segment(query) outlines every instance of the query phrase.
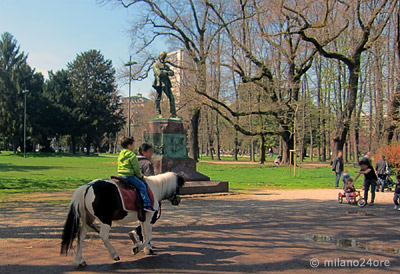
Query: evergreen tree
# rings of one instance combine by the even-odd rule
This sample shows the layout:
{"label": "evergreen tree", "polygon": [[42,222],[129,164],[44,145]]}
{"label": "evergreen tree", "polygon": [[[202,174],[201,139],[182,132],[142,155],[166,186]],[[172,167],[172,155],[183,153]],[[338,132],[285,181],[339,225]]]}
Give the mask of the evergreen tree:
{"label": "evergreen tree", "polygon": [[73,62],[68,64],[69,76],[73,96],[73,100],[76,105],[74,112],[77,118],[76,122],[79,127],[78,133],[85,138],[87,152],[88,154],[92,143],[99,144],[102,138],[108,133],[118,132],[123,124],[123,116],[119,110],[119,96],[117,95],[115,79],[115,69],[113,68],[111,60],[106,60],[99,50],[90,50],[89,51],[79,54]]}
{"label": "evergreen tree", "polygon": [[[24,94],[21,92],[26,89],[30,91],[27,96],[29,101],[35,101],[40,95],[43,82],[43,76],[39,73],[35,73],[26,62],[27,56],[20,48],[11,33],[6,32],[1,35],[0,44],[0,133],[8,142],[12,142],[14,152],[16,152],[18,145],[22,145],[23,133]],[[28,111],[28,118],[36,113]]]}
{"label": "evergreen tree", "polygon": [[76,144],[76,140],[79,135],[79,126],[76,122],[77,118],[76,114],[77,110],[77,106],[75,102],[71,87],[71,83],[69,77],[69,72],[63,69],[56,72],[49,71],[49,78],[46,82],[44,88],[44,95],[47,99],[49,103],[47,114],[52,117],[50,121],[52,136],[58,136],[69,135],[71,138],[71,151],[75,154]]}

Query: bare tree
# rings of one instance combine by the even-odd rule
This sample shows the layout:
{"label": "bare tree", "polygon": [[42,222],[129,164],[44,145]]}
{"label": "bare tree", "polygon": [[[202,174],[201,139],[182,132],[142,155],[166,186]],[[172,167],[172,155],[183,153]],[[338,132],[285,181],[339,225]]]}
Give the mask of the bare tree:
{"label": "bare tree", "polygon": [[[371,48],[380,36],[390,18],[397,1],[393,0],[372,1],[365,1],[359,0],[351,2],[322,0],[317,2],[323,6],[320,10],[321,16],[317,16],[314,10],[310,10],[317,5],[310,2],[299,4],[300,1],[295,1],[293,5],[284,4],[284,8],[292,18],[296,19],[298,24],[298,28],[297,32],[303,40],[309,42],[317,49],[320,54],[326,58],[335,59],[344,64],[348,71],[348,85],[343,110],[337,118],[336,128],[333,139],[334,143],[334,153],[343,149],[349,131],[352,114],[356,105],[359,80],[359,76],[361,71],[361,57],[363,52]],[[342,34],[350,35],[347,31],[350,24],[352,24],[350,50],[344,50],[340,51],[330,50],[333,42],[338,41]],[[356,14],[354,20],[350,21],[353,9]],[[313,16],[308,16],[308,13],[313,14]],[[343,22],[341,26],[338,22]]]}
{"label": "bare tree", "polygon": [[[396,89],[391,98],[389,108],[388,114],[390,121],[390,126],[389,124],[387,139],[389,143],[392,142],[393,138],[394,137],[396,128],[398,128],[400,119],[399,111],[400,107],[400,68],[397,68],[397,84]],[[396,46],[398,59],[400,59],[400,8],[398,4],[396,14]]]}
{"label": "bare tree", "polygon": [[[229,115],[222,115],[243,134],[252,136],[259,135],[261,139],[270,134],[282,136],[283,152],[283,163],[288,162],[289,150],[293,148],[293,121],[296,105],[299,98],[300,85],[302,76],[311,68],[312,59],[317,50],[307,48],[302,40],[295,35],[288,34],[293,23],[290,18],[281,15],[280,10],[274,9],[273,21],[271,21],[270,8],[275,5],[266,1],[241,1],[236,5],[231,5],[233,10],[223,11],[218,4],[207,2],[213,11],[217,19],[214,23],[224,28],[226,34],[236,49],[242,54],[236,55],[232,54],[233,66],[227,63],[223,65],[230,66],[233,71],[239,75],[243,84],[250,83],[257,85],[259,89],[263,90],[263,94],[269,106],[265,106],[259,111],[245,111],[241,112],[231,109],[222,102],[206,95],[206,97],[222,106],[228,111]],[[266,131],[260,126],[255,130],[244,129],[235,118],[254,114],[263,115],[272,115],[279,126],[279,130],[271,131],[270,129]],[[282,63],[275,63],[275,60],[261,53],[264,52],[283,57]],[[255,42],[251,39],[262,38]],[[288,71],[282,74],[281,71]],[[240,59],[241,55],[245,58]]]}
{"label": "bare tree", "polygon": [[[134,27],[134,34],[137,39],[141,39],[141,43],[138,43],[138,53],[144,51],[155,42],[158,38],[167,38],[179,48],[184,48],[187,53],[193,62],[193,67],[184,69],[190,70],[195,76],[194,90],[203,93],[207,93],[207,60],[213,42],[221,28],[209,28],[208,19],[210,8],[204,1],[196,0],[180,0],[176,1],[168,0],[134,0],[130,1],[118,0],[125,8],[133,7],[142,9],[144,16],[138,19]],[[198,159],[198,132],[200,113],[200,106],[193,105],[190,111],[191,113],[190,123],[191,127],[190,134],[190,154],[194,159]]]}

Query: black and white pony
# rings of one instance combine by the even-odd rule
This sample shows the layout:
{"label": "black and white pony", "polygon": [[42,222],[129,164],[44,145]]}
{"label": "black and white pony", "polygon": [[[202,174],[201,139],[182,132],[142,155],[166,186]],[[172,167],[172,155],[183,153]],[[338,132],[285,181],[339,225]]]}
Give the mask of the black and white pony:
{"label": "black and white pony", "polygon": [[[69,249],[71,249],[73,241],[77,236],[77,241],[76,252],[74,262],[81,266],[85,266],[86,263],[82,256],[82,244],[88,231],[93,230],[99,233],[104,244],[107,248],[112,259],[116,261],[120,260],[119,256],[109,240],[109,234],[113,220],[120,223],[127,223],[139,220],[137,211],[125,211],[123,207],[120,195],[116,185],[112,181],[105,179],[98,179],[78,188],[75,192],[72,199],[62,235],[61,254],[67,254]],[[172,172],[168,172],[160,175],[146,177],[146,181],[154,196],[154,209],[159,210],[159,202],[166,199],[170,200],[172,204],[177,205],[180,200],[177,196],[179,189],[184,183],[183,178]],[[147,211],[146,216],[146,221],[141,223],[144,240],[139,249],[143,249],[146,255],[154,254],[149,244],[152,238],[152,227],[151,222],[153,213]]]}

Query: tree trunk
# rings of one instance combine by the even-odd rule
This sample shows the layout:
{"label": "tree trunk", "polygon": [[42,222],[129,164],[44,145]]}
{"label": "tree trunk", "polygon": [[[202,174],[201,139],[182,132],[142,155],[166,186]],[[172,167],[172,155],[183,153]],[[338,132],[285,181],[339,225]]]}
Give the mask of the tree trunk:
{"label": "tree trunk", "polygon": [[238,131],[235,129],[234,147],[234,153],[233,155],[234,161],[238,161]]}
{"label": "tree trunk", "polygon": [[[398,123],[400,119],[399,111],[400,105],[400,68],[397,68],[397,82],[396,89],[392,96],[389,107],[389,111],[390,125],[388,129],[388,133],[387,138],[388,143],[391,143],[395,134],[396,128],[398,127]],[[398,6],[396,14],[396,50],[397,56],[400,60],[400,9]]]}
{"label": "tree trunk", "polygon": [[346,163],[350,162],[351,160],[351,155],[352,151],[351,148],[352,150],[351,141],[350,134],[349,132],[347,139],[347,147],[346,145],[347,151],[346,149],[347,153],[347,159]]}
{"label": "tree trunk", "polygon": [[265,137],[266,136],[262,135],[260,137],[261,142],[260,143],[260,164],[264,164],[266,159],[266,152],[265,141]]}
{"label": "tree trunk", "polygon": [[86,148],[87,152],[86,150],[86,155],[90,155],[91,141],[91,140],[88,136],[86,139]]}
{"label": "tree trunk", "polygon": [[396,87],[396,91],[394,92],[390,101],[389,109],[389,113],[390,125],[388,128],[387,142],[390,143],[393,141],[394,135],[397,127],[400,120],[399,112],[400,106],[400,82],[399,82]]}
{"label": "tree trunk", "polygon": [[[217,59],[218,63],[216,69],[216,88],[215,86],[216,92],[216,98],[219,99],[220,92],[221,88],[221,43],[221,36],[219,32],[217,36],[216,46],[217,50],[216,51]],[[221,150],[220,146],[220,142],[219,121],[219,115],[220,114],[216,113],[215,118],[215,127],[216,147],[216,158],[219,162],[221,159],[220,150]]]}
{"label": "tree trunk", "polygon": [[290,132],[285,132],[282,136],[282,164],[288,164],[290,161],[290,150],[293,150],[294,146],[294,140],[293,135],[290,134]]}
{"label": "tree trunk", "polygon": [[117,153],[118,143],[118,132],[115,136],[114,140],[113,153]]}
{"label": "tree trunk", "polygon": [[251,153],[250,157],[250,161],[254,162],[255,160],[255,148],[254,141],[255,143],[253,136],[251,136],[251,148],[250,153]]}
{"label": "tree trunk", "polygon": [[13,153],[15,154],[17,153],[18,145],[18,138],[14,137],[12,139]]}
{"label": "tree trunk", "polygon": [[326,142],[325,123],[326,119],[325,118],[325,112],[323,104],[322,83],[322,58],[320,55],[318,65],[316,70],[317,76],[317,96],[318,118],[318,126],[320,133],[320,137],[318,141],[318,161],[321,162],[325,162],[326,160]]}
{"label": "tree trunk", "polygon": [[354,163],[357,164],[358,164],[359,158],[359,130],[358,126],[354,128]]}
{"label": "tree trunk", "polygon": [[310,127],[310,161],[313,161],[313,144],[314,146],[313,140],[313,136],[312,127]]}
{"label": "tree trunk", "polygon": [[206,126],[207,136],[208,151],[208,155],[210,158],[210,160],[214,160],[213,151],[213,138],[212,140],[213,135],[211,129],[212,121],[210,121],[210,117],[211,115],[210,110],[206,110],[204,113]]}
{"label": "tree trunk", "polygon": [[74,155],[76,152],[76,137],[72,135],[71,136],[71,141],[70,150]]}
{"label": "tree trunk", "polygon": [[343,148],[346,141],[350,126],[350,123],[353,111],[355,109],[357,97],[358,86],[360,70],[360,55],[359,58],[355,61],[353,66],[348,66],[349,71],[348,88],[348,99],[343,112],[342,117],[338,117],[337,121],[341,121],[337,125],[337,131],[333,139],[334,145],[333,158],[337,155],[338,151],[343,151]]}
{"label": "tree trunk", "polygon": [[216,158],[219,162],[221,160],[220,149],[221,151],[220,145],[220,141],[219,124],[219,117],[217,113],[215,118],[216,132],[215,131],[216,138]]}
{"label": "tree trunk", "polygon": [[379,49],[375,47],[376,58],[375,63],[375,79],[374,83],[376,92],[375,103],[375,107],[376,111],[375,116],[375,130],[374,145],[372,150],[376,150],[381,142],[383,130],[383,116],[384,108],[383,110],[384,101],[383,103],[384,97],[383,90],[382,69],[381,62],[382,62]]}
{"label": "tree trunk", "polygon": [[371,83],[371,75],[369,74],[370,76],[368,77],[369,79],[368,84],[369,82],[369,92],[370,90],[369,97],[369,118],[369,127],[368,132],[369,136],[368,149],[370,151],[372,151],[372,141],[373,123],[373,117],[372,119],[373,113],[373,98],[374,100],[372,84]]}
{"label": "tree trunk", "polygon": [[194,160],[198,162],[199,154],[198,148],[199,150],[198,135],[199,122],[200,114],[200,108],[196,108],[198,109],[193,110],[191,120],[190,140],[190,146],[189,153],[190,157],[194,159]]}

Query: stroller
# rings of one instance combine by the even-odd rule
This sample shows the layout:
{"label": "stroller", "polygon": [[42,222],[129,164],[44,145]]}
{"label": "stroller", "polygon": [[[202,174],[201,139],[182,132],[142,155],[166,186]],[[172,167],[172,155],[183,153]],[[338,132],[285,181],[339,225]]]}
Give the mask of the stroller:
{"label": "stroller", "polygon": [[392,191],[393,187],[394,189],[395,183],[392,179],[390,175],[390,173],[389,173],[387,174],[386,175],[386,184],[383,186],[383,182],[381,178],[378,178],[379,183],[378,186],[383,187],[385,189],[389,190],[387,191]]}
{"label": "stroller", "polygon": [[276,165],[280,165],[282,160],[282,156],[280,155],[279,155],[274,162]]}

